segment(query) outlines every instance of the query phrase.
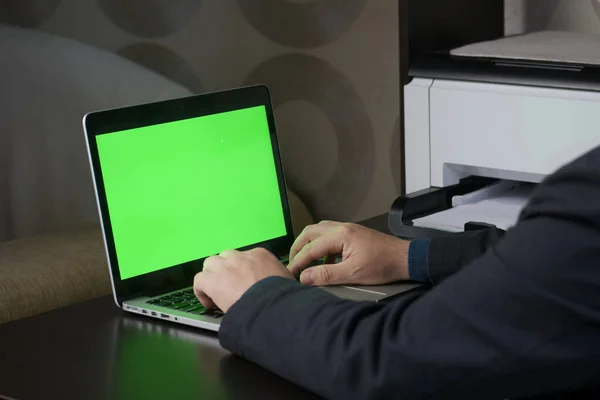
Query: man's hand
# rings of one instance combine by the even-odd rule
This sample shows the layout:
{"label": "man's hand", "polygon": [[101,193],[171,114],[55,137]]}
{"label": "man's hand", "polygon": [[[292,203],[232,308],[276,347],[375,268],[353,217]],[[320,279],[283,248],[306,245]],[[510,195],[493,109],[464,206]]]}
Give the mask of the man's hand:
{"label": "man's hand", "polygon": [[[371,285],[384,284],[408,279],[408,248],[409,242],[355,224],[324,221],[316,225],[308,226],[299,236],[291,248],[288,269],[296,276],[304,269],[300,276],[300,282],[309,285],[318,285],[356,284]],[[305,269],[310,263],[326,256],[325,264]],[[341,255],[342,261],[336,265],[333,261],[337,255]]]}
{"label": "man's hand", "polygon": [[229,250],[223,252],[217,256],[210,257],[205,260],[203,266],[203,271],[196,275],[194,281],[194,292],[202,304],[208,308],[217,307],[225,312],[253,285],[263,279],[272,276],[278,276],[293,279],[291,274],[271,252],[261,248],[258,248],[244,252]]}

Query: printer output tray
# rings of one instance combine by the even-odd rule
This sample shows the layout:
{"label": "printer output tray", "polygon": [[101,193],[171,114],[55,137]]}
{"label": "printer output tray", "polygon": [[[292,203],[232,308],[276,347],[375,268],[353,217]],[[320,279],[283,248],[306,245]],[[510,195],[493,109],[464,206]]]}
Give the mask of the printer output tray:
{"label": "printer output tray", "polygon": [[[494,184],[498,182],[498,179],[482,177],[468,177],[463,179],[457,184],[442,188],[437,188],[433,187],[398,197],[394,202],[388,215],[388,226],[390,230],[395,236],[407,239],[440,237],[451,233],[449,232],[436,229],[426,228],[413,226],[412,220],[452,208],[452,198],[455,196],[464,195]],[[465,230],[475,230],[490,227],[485,221],[470,221],[465,224]]]}

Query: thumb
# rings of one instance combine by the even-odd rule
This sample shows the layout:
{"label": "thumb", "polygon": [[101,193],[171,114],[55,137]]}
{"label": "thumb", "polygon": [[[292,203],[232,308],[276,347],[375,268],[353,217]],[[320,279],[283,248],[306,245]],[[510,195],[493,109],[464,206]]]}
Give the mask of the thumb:
{"label": "thumb", "polygon": [[336,264],[324,264],[306,269],[302,273],[300,276],[300,283],[307,285],[321,286],[334,285],[348,283],[350,276],[350,270],[344,262]]}

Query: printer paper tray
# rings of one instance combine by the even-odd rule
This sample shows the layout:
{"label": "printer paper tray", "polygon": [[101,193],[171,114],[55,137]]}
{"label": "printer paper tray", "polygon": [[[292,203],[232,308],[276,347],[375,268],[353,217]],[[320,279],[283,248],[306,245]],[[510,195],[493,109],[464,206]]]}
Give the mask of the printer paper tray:
{"label": "printer paper tray", "polygon": [[389,214],[388,223],[391,232],[398,237],[409,238],[432,237],[446,235],[452,232],[475,230],[495,226],[505,230],[514,224],[534,185],[503,181],[489,178],[477,177],[469,177],[461,180],[458,184],[442,188],[431,188],[399,197],[394,203]]}

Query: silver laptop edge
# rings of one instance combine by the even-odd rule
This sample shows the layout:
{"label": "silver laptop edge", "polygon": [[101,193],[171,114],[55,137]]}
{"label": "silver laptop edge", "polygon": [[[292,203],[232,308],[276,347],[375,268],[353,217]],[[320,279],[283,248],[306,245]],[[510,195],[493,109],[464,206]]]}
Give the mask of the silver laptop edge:
{"label": "silver laptop edge", "polygon": [[83,118],[83,128],[90,169],[93,182],[94,192],[96,200],[96,204],[98,212],[102,234],[108,268],[112,291],[114,301],[117,306],[121,307],[118,301],[113,275],[109,253],[109,249],[106,237],[104,222],[101,209],[99,193],[97,189],[97,185],[92,158],[90,143],[88,139],[87,125],[86,122],[88,115],[86,114]]}
{"label": "silver laptop edge", "polygon": [[[124,310],[130,312],[159,319],[192,326],[213,331],[218,331],[220,326],[220,319],[214,317],[191,314],[183,311],[175,310],[164,307],[148,304],[147,301],[151,300],[151,297],[141,297],[133,300],[125,301],[123,305]],[[158,297],[159,297],[169,294],[166,293]]]}

